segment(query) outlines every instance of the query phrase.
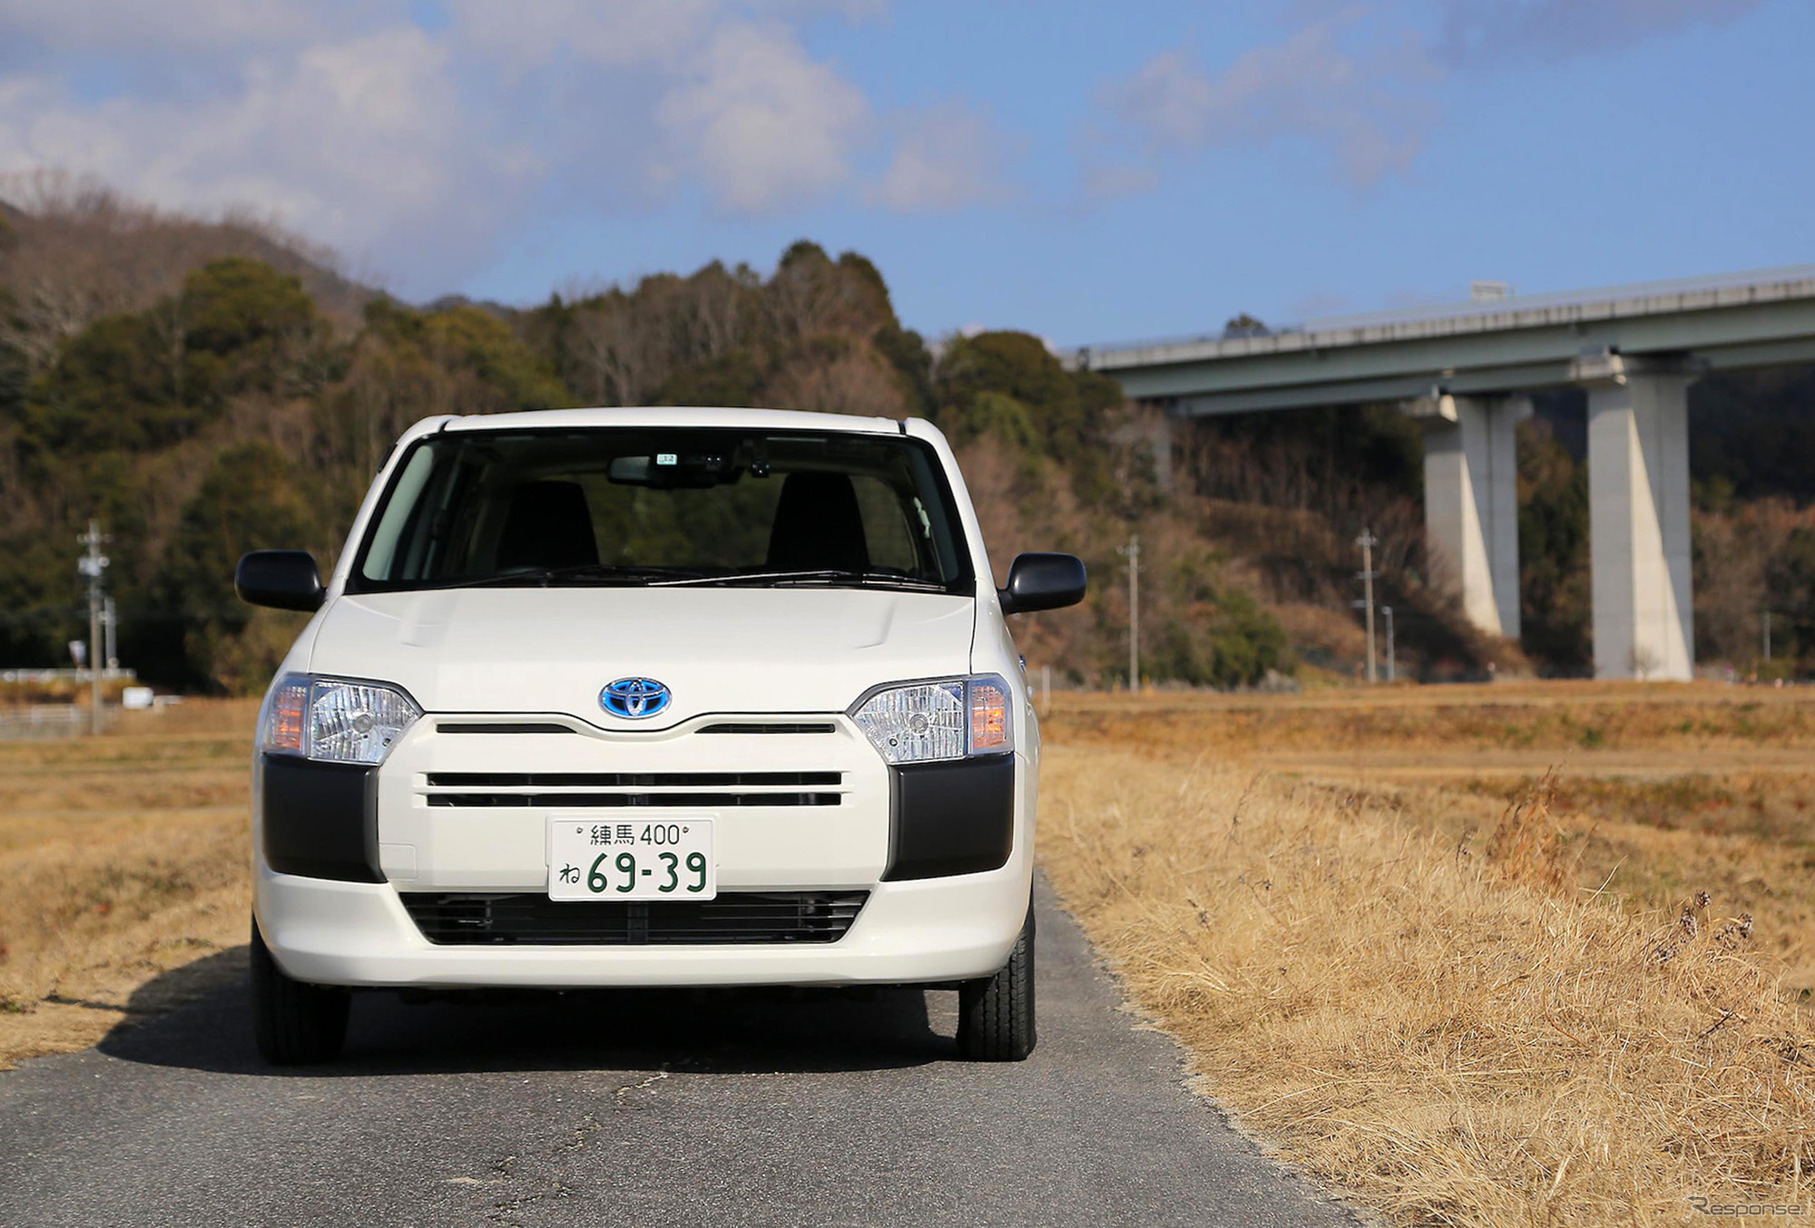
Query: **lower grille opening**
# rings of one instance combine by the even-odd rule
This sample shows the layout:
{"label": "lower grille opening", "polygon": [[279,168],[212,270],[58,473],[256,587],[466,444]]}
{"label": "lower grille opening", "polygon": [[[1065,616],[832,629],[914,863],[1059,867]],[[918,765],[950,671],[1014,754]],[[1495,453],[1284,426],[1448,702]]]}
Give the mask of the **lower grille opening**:
{"label": "lower grille opening", "polygon": [[554,901],[539,893],[400,893],[404,905],[426,940],[438,945],[530,944],[537,945],[774,944],[837,942],[848,930],[867,899],[868,891],[840,892],[726,892],[709,901]]}

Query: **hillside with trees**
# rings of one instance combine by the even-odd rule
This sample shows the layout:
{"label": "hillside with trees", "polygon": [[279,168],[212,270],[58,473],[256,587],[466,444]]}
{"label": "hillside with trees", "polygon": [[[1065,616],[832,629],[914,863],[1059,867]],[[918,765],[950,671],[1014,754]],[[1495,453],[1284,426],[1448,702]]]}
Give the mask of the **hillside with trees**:
{"label": "hillside with trees", "polygon": [[66,664],[68,641],[86,634],[74,539],[91,516],[109,533],[121,660],[161,685],[233,693],[258,690],[298,625],[296,616],[244,607],[231,595],[231,566],[246,549],[301,545],[328,564],[389,444],[407,424],[429,415],[610,403],[755,405],[935,419],[960,447],[1002,571],[1016,550],[1048,546],[1082,553],[1099,579],[1088,604],[1027,629],[1029,657],[1082,684],[1118,680],[1125,672],[1126,603],[1115,549],[1135,526],[1150,535],[1143,621],[1152,678],[1242,686],[1294,667],[1282,623],[1255,597],[1236,558],[1199,537],[1187,514],[1160,498],[1145,451],[1124,440],[1129,414],[1113,381],[1067,370],[1032,336],[987,332],[931,347],[897,320],[881,273],[855,252],[833,258],[810,241],[792,245],[769,274],[719,264],[516,310],[452,300],[418,309],[343,279],[326,258],[270,228],[237,218],[213,224],[159,214],[91,189],[45,183],[0,225],[0,663],[16,667]]}
{"label": "hillside with trees", "polygon": [[[1364,525],[1379,538],[1380,600],[1395,606],[1402,673],[1430,678],[1480,676],[1489,665],[1570,673],[1586,658],[1586,491],[1579,458],[1540,420],[1521,447],[1529,664],[1516,647],[1474,635],[1449,599],[1425,586],[1417,428],[1387,409],[1274,415],[1198,425],[1175,434],[1173,472],[1155,473],[1153,412],[1126,404],[1113,380],[1067,369],[1035,336],[1002,330],[928,340],[900,324],[882,273],[862,255],[796,242],[769,272],[717,264],[514,308],[449,299],[419,308],[344,276],[330,256],[252,217],[205,221],[160,213],[83,184],[41,177],[0,187],[0,447],[0,666],[60,666],[87,629],[74,540],[91,517],[108,532],[121,661],[161,686],[237,694],[261,689],[299,617],[241,606],[231,593],[232,563],[247,549],[300,545],[329,566],[370,479],[399,431],[422,417],[577,405],[654,404],[756,405],[934,420],[957,447],[1001,575],[1019,550],[1057,548],[1084,556],[1095,581],[1085,605],[1019,627],[1029,661],[1076,685],[1126,684],[1128,606],[1123,545],[1140,534],[1142,672],[1151,682],[1228,687],[1354,676],[1363,653],[1353,539]],[[1808,580],[1815,547],[1793,466],[1754,471],[1745,459],[1774,418],[1727,415],[1696,523],[1713,594],[1781,592],[1784,643],[1815,649]],[[1743,617],[1709,597],[1707,644],[1742,661]]]}

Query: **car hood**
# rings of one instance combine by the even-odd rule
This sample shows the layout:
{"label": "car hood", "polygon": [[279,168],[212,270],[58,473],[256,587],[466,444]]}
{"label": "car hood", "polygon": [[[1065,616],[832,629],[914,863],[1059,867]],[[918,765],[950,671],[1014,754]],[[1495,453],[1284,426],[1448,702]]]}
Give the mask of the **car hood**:
{"label": "car hood", "polygon": [[[387,681],[403,686],[427,712],[565,713],[604,728],[661,729],[705,713],[841,712],[872,686],[890,681],[968,673],[975,603],[971,597],[852,589],[550,587],[459,589],[341,596],[325,612],[312,650],[310,669],[319,674]],[[655,679],[670,687],[673,703],[656,717],[633,721],[606,713],[598,702],[603,686],[626,676]]]}

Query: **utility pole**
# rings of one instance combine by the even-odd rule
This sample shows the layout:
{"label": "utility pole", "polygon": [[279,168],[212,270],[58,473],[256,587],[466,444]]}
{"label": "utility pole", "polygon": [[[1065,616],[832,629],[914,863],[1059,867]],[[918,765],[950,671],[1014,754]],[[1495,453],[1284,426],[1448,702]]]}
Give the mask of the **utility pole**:
{"label": "utility pole", "polygon": [[1389,683],[1396,682],[1396,663],[1393,607],[1384,605],[1379,608],[1385,619],[1386,631],[1387,669]]}
{"label": "utility pole", "polygon": [[110,560],[99,552],[107,537],[100,532],[97,521],[91,519],[85,534],[77,540],[87,547],[77,566],[78,572],[86,578],[89,610],[88,660],[91,677],[91,730],[96,736],[102,732],[102,662],[101,625],[104,596],[102,588],[102,575]]}
{"label": "utility pole", "polygon": [[1766,663],[1770,662],[1772,658],[1771,631],[1771,613],[1768,609],[1763,612],[1762,618],[1763,630],[1763,658]]}
{"label": "utility pole", "polygon": [[1140,689],[1138,628],[1139,612],[1138,582],[1140,551],[1138,534],[1131,534],[1128,545],[1117,550],[1128,559],[1129,607],[1129,691],[1136,692]]}
{"label": "utility pole", "polygon": [[1372,565],[1372,548],[1379,543],[1366,527],[1355,541],[1362,551],[1363,569],[1359,575],[1364,584],[1364,604],[1366,613],[1367,679],[1370,685],[1377,682],[1375,622],[1375,610],[1373,584],[1375,577]]}
{"label": "utility pole", "polygon": [[105,646],[105,658],[106,666],[110,673],[117,671],[119,663],[117,649],[117,611],[114,598],[110,595],[105,597],[102,614],[103,618],[103,638]]}

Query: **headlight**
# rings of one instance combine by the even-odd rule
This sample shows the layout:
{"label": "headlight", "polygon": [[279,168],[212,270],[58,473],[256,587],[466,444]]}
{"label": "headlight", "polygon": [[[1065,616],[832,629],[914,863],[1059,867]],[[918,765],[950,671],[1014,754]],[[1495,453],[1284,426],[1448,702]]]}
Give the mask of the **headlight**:
{"label": "headlight", "polygon": [[861,701],[852,717],[887,763],[900,764],[960,759],[967,756],[1013,752],[1012,692],[1004,679],[996,674],[905,685],[878,690]]}
{"label": "headlight", "polygon": [[316,678],[304,675],[286,675],[272,691],[261,719],[259,745],[263,751],[296,755],[319,761],[370,764],[380,764],[400,737],[422,713],[418,705],[400,689],[380,683]]}

